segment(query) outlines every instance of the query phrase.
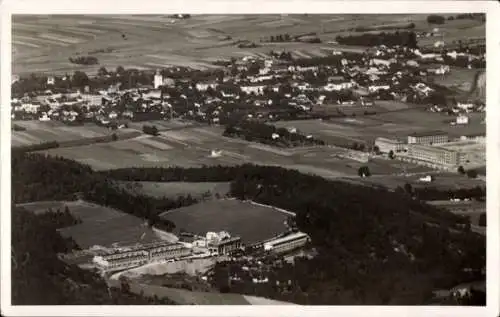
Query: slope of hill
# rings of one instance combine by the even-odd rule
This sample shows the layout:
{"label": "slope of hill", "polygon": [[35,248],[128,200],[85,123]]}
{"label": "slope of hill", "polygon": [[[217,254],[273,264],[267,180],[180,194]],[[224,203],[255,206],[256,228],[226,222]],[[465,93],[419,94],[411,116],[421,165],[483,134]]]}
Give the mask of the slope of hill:
{"label": "slope of hill", "polygon": [[[194,169],[133,169],[134,180],[141,181],[187,179],[185,173],[189,174],[189,181],[231,181],[231,195],[242,200],[250,200],[295,212],[298,228],[311,236],[313,245],[318,251],[317,257],[311,260],[305,260],[291,272],[283,272],[293,280],[301,287],[291,294],[276,293],[270,298],[302,304],[398,304],[405,305],[429,303],[433,290],[447,288],[464,282],[484,279],[483,272],[485,265],[485,238],[470,231],[464,218],[413,199],[403,193],[348,184],[277,167],[243,165],[234,167],[209,167]],[[16,155],[13,164],[13,192],[18,199],[35,196],[39,199],[54,199],[53,194],[64,196],[76,191],[89,191],[98,183],[108,183],[112,173],[106,175],[93,172],[75,162],[30,154]],[[25,170],[34,171],[29,176],[19,168],[21,164]],[[50,184],[46,179],[50,170]],[[121,176],[128,170],[120,170]],[[160,212],[152,208],[149,212]],[[20,240],[33,238],[25,236]]]}
{"label": "slope of hill", "polygon": [[121,291],[119,286],[115,288],[109,288],[101,277],[92,272],[83,270],[74,265],[68,265],[60,260],[57,255],[76,247],[72,241],[61,237],[56,231],[58,227],[55,220],[69,220],[63,213],[59,219],[55,214],[36,215],[21,208],[13,208],[12,213],[12,241],[12,305],[127,305],[176,304],[171,300],[167,298],[160,299],[150,298]]}

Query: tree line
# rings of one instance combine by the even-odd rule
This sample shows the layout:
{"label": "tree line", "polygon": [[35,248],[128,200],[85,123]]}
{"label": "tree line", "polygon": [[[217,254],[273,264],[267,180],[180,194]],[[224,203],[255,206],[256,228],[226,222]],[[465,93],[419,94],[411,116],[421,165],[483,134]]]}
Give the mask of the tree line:
{"label": "tree line", "polygon": [[94,65],[99,64],[99,62],[97,58],[93,56],[79,56],[75,57],[69,57],[69,61],[74,64],[85,65]]}
{"label": "tree line", "polygon": [[367,33],[356,35],[337,36],[336,41],[340,44],[345,45],[368,46],[370,47],[383,45],[390,46],[403,46],[411,48],[417,48],[417,40],[416,33],[412,31],[405,31],[401,32],[397,31],[386,33],[387,32],[375,33]]}

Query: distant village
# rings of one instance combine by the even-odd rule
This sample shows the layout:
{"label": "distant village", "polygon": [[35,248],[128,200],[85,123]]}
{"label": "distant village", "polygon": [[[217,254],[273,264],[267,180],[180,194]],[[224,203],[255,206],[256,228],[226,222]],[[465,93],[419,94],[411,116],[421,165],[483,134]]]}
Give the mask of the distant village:
{"label": "distant village", "polygon": [[[445,112],[453,119],[449,121],[449,125],[468,125],[470,112],[485,112],[485,104],[480,99],[450,100],[440,86],[435,85],[430,77],[449,75],[457,64],[470,68],[485,66],[485,53],[475,49],[443,51],[442,43],[437,41],[433,48],[414,49],[403,46],[376,46],[361,53],[345,52],[332,48],[327,56],[307,59],[291,59],[287,52],[270,52],[270,58],[259,58],[251,56],[221,62],[220,70],[202,71],[176,67],[151,72],[119,67],[114,71],[108,71],[103,66],[93,78],[78,70],[73,75],[20,78],[14,76],[12,84],[13,97],[11,103],[13,120],[38,120],[43,121],[58,120],[71,125],[91,122],[114,129],[126,128],[129,121],[168,120],[177,118],[218,125],[241,121],[271,122],[281,120],[329,117],[315,112],[332,104],[346,110],[350,107],[365,107],[367,115],[375,102],[388,100],[421,104],[431,112]],[[430,131],[421,136],[408,136],[408,140],[379,138],[372,147],[364,149],[394,155],[401,159],[435,167],[448,169],[467,164],[482,165],[485,157],[473,158],[470,150],[459,151],[460,146],[437,147],[436,145],[456,141],[472,141],[485,142],[485,135],[464,136],[457,140],[450,140],[440,131]],[[345,116],[340,109],[333,116]],[[274,132],[269,138],[275,139],[280,136]]]}

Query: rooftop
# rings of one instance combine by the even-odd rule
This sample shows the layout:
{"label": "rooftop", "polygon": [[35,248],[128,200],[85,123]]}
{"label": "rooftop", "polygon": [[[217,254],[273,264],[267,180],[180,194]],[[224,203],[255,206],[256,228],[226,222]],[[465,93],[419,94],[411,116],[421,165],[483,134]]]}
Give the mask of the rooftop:
{"label": "rooftop", "polygon": [[428,131],[416,132],[409,134],[409,136],[418,137],[434,136],[439,135],[439,136],[446,135],[447,135],[447,133],[443,131],[439,130],[430,130]]}

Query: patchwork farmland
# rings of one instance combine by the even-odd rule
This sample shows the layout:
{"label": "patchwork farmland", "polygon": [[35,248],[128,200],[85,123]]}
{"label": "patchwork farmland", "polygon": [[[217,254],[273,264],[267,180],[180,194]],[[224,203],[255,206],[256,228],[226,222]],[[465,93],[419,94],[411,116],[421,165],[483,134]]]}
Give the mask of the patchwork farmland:
{"label": "patchwork farmland", "polygon": [[[387,161],[382,160],[365,164],[343,157],[347,150],[333,147],[310,147],[291,149],[281,149],[237,139],[222,136],[223,127],[207,126],[205,127],[188,127],[183,129],[160,132],[160,136],[150,136],[144,135],[134,138],[114,142],[50,149],[42,152],[76,160],[82,163],[87,164],[97,170],[132,167],[167,167],[171,166],[194,167],[200,167],[204,165],[223,165],[232,166],[247,163],[281,166],[311,174],[317,174],[327,178],[349,177],[356,176],[358,168],[362,165],[374,166],[374,173],[399,173],[401,169]],[[220,155],[213,155],[212,151],[220,150]],[[299,130],[303,128],[296,126]]]}
{"label": "patchwork farmland", "polygon": [[[113,69],[120,65],[140,69],[152,69],[173,66],[184,66],[199,69],[208,69],[216,67],[211,63],[215,60],[246,55],[264,56],[271,50],[288,50],[295,58],[326,55],[324,48],[328,48],[364,50],[364,48],[344,47],[328,44],[329,41],[334,41],[336,36],[352,33],[355,27],[397,26],[401,24],[415,23],[415,30],[430,30],[424,15],[374,15],[362,17],[358,15],[267,15],[218,15],[194,16],[185,20],[175,20],[167,16],[158,15],[148,16],[107,16],[91,15],[75,17],[69,16],[15,15],[12,22],[13,32],[12,38],[13,48],[13,73],[18,75],[41,72],[57,74],[69,73],[78,70],[94,73],[101,65]],[[257,43],[272,32],[296,35],[316,32],[324,42],[319,44],[293,43],[264,43],[258,48],[237,48],[238,41],[252,41]],[[68,58],[77,54],[94,56],[99,59],[100,65],[83,66],[70,63]],[[461,26],[460,32],[467,32],[473,35],[485,32],[475,24]],[[450,27],[447,31],[451,37],[457,36],[454,28]],[[450,23],[464,23],[451,21],[442,27],[447,28]]]}
{"label": "patchwork farmland", "polygon": [[27,129],[24,131],[12,131],[11,138],[11,143],[12,147],[26,146],[31,145],[55,141],[63,143],[63,142],[67,142],[101,137],[108,136],[114,133],[118,136],[133,135],[136,130],[130,129],[122,129],[114,131],[111,131],[107,128],[88,123],[83,126],[69,126],[59,121],[16,121],[14,125]]}
{"label": "patchwork farmland", "polygon": [[[208,201],[182,208],[167,211],[159,216],[162,218],[176,223],[176,230],[182,231],[183,230],[195,234],[204,235],[209,231],[219,232],[220,231],[226,231],[231,234],[240,236],[243,243],[248,245],[269,239],[287,230],[285,222],[292,213],[288,213],[274,208],[234,199]],[[264,224],[261,219],[266,219]]]}

